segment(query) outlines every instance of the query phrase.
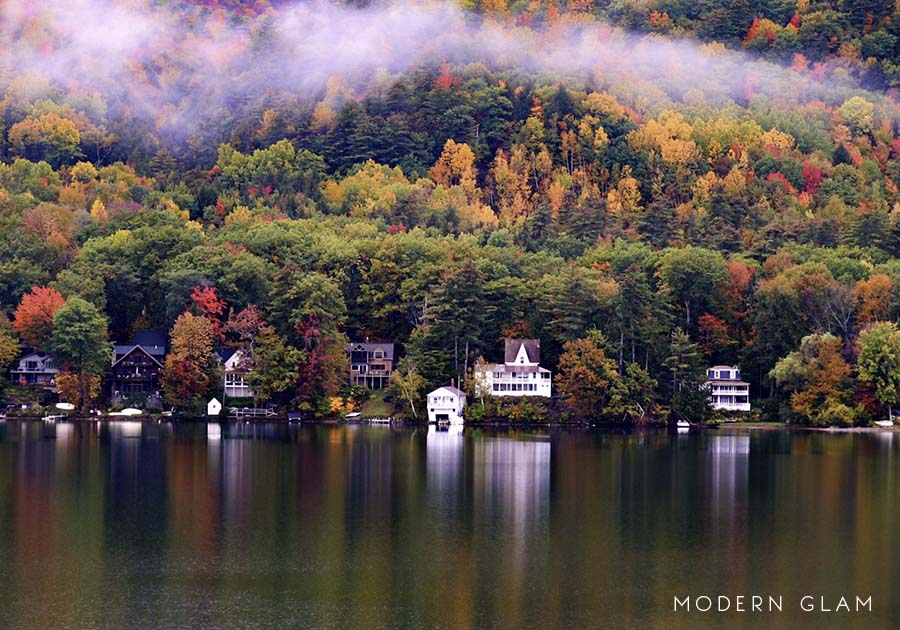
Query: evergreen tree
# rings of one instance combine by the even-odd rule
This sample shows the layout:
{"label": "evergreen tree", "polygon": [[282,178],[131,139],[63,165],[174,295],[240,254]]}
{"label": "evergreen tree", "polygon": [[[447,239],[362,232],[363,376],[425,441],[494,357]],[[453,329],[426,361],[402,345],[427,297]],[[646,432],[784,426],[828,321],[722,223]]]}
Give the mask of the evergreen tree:
{"label": "evergreen tree", "polygon": [[709,395],[705,388],[705,370],[702,361],[702,353],[700,349],[681,328],[677,328],[672,332],[668,358],[664,361],[671,375],[672,409],[677,418],[684,418],[694,422],[704,422],[712,416],[712,410],[709,401]]}

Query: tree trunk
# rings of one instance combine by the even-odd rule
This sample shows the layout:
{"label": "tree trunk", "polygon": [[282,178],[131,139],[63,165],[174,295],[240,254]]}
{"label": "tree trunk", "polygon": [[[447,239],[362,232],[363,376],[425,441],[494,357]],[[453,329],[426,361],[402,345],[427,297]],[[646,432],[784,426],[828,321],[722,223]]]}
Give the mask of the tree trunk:
{"label": "tree trunk", "polygon": [[417,414],[414,403],[413,397],[413,393],[411,389],[407,389],[407,397],[412,411],[415,419],[417,419]]}

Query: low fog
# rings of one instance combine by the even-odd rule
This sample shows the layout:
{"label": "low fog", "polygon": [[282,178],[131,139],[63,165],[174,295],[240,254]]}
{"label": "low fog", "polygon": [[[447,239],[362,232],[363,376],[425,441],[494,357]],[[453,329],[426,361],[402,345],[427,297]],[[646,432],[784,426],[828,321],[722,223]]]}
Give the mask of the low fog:
{"label": "low fog", "polygon": [[580,25],[565,21],[538,32],[483,20],[446,3],[393,2],[365,8],[353,8],[321,2],[300,3],[280,8],[276,14],[239,23],[197,11],[188,16],[149,3],[102,0],[3,2],[0,23],[0,85],[24,101],[47,87],[38,77],[47,77],[71,94],[98,95],[120,114],[151,117],[158,129],[190,134],[192,128],[236,110],[265,94],[290,93],[314,100],[322,98],[328,80],[345,94],[361,95],[376,80],[382,83],[415,67],[481,62],[492,69],[522,69],[533,73],[550,72],[571,77],[574,83],[638,90],[645,101],[687,100],[720,106],[732,99],[742,104],[750,94],[840,103],[854,86],[833,81],[819,83],[778,65],[754,61],[741,53],[713,50],[692,42],[633,36],[600,24]]}

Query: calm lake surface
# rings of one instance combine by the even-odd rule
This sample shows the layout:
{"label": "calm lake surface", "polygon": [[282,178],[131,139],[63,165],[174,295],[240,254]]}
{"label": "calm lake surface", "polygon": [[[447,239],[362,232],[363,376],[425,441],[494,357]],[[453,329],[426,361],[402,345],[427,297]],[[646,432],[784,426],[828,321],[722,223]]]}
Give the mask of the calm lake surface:
{"label": "calm lake surface", "polygon": [[[464,435],[382,427],[253,425],[98,423],[50,425],[11,421],[0,424],[0,628],[304,627],[309,628],[607,628],[805,627],[900,628],[900,436],[892,434],[722,430],[691,433],[484,432],[467,429]],[[673,613],[674,595],[781,595],[783,613]],[[833,610],[840,597],[872,596],[872,613],[802,612],[798,600],[808,593]]]}

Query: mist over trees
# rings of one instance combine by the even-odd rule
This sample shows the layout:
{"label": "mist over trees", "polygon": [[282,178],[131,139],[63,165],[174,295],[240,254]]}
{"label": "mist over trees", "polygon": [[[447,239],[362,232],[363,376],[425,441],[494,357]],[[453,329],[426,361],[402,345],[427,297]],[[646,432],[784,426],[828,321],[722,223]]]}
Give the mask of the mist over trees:
{"label": "mist over trees", "polygon": [[[899,368],[872,346],[900,314],[900,139],[895,93],[894,3],[604,3],[469,6],[377,4],[365,9],[320,4],[271,6],[266,2],[129,6],[79,1],[62,8],[40,2],[30,11],[4,4],[0,72],[0,306],[6,314],[0,335],[42,350],[62,340],[55,313],[80,313],[98,339],[124,341],[143,329],[169,332],[172,349],[164,378],[168,403],[194,408],[218,387],[213,347],[243,348],[254,364],[252,385],[265,400],[326,415],[347,392],[347,340],[396,340],[407,358],[394,383],[398,407],[418,410],[427,387],[465,379],[477,359],[498,360],[503,336],[540,337],[543,363],[560,374],[561,402],[570,414],[619,420],[676,412],[698,418],[707,412],[699,385],[705,364],[737,364],[768,417],[811,423],[862,423],[883,416],[894,403]],[[93,363],[74,370],[80,401],[93,400]],[[67,21],[75,10],[97,20],[80,31]],[[115,17],[123,28],[105,39],[97,29]]]}

